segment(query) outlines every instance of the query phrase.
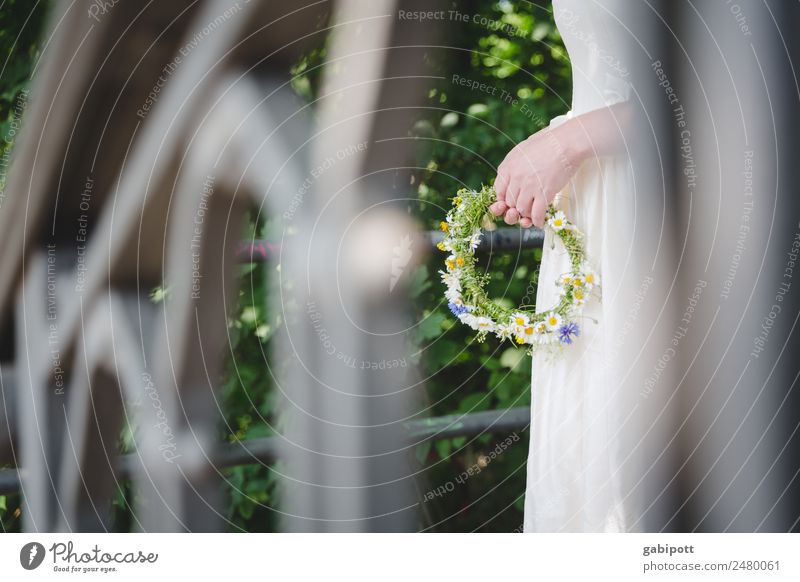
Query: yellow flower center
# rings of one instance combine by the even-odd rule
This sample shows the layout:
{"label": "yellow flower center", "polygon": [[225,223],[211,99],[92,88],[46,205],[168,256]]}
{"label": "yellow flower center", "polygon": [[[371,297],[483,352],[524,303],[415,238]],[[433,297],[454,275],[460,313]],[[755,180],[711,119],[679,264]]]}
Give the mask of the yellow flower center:
{"label": "yellow flower center", "polygon": [[518,325],[524,325],[525,322],[523,318],[519,317],[518,316],[515,320],[515,323]]}
{"label": "yellow flower center", "polygon": [[577,288],[574,292],[574,297],[577,299],[582,299],[584,298],[584,294],[582,290],[578,289]]}
{"label": "yellow flower center", "polygon": [[554,225],[557,226],[562,226],[563,222],[562,219],[558,218],[554,220]]}
{"label": "yellow flower center", "polygon": [[557,318],[551,316],[548,321],[550,325],[556,325],[558,320],[557,319]]}
{"label": "yellow flower center", "polygon": [[447,260],[446,263],[447,268],[450,272],[451,271],[454,269],[455,265],[452,260]]}
{"label": "yellow flower center", "polygon": [[440,222],[440,229],[444,232],[448,232],[449,228],[448,224],[444,221]]}
{"label": "yellow flower center", "polygon": [[456,260],[456,262],[459,266],[463,266],[464,264],[464,260],[462,257],[458,257]]}
{"label": "yellow flower center", "polygon": [[587,274],[585,277],[586,282],[591,284],[592,283],[594,282],[594,278],[592,274]]}
{"label": "yellow flower center", "polygon": [[533,332],[533,327],[528,327],[524,329],[526,335],[531,335]]}
{"label": "yellow flower center", "polygon": [[437,247],[439,250],[444,251],[446,250],[445,246],[443,242],[439,242],[438,244],[437,242]]}
{"label": "yellow flower center", "polygon": [[521,336],[517,336],[516,338],[516,342],[519,344],[523,344],[525,343],[525,339]]}

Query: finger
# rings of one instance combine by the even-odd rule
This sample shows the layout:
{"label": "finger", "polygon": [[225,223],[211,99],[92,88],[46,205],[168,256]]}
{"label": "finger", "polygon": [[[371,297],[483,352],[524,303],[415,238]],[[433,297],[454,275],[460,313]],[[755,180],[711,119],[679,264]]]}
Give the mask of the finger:
{"label": "finger", "polygon": [[516,209],[511,207],[506,213],[504,219],[507,225],[513,225],[517,223],[520,217]]}
{"label": "finger", "polygon": [[531,216],[533,202],[535,195],[535,191],[530,187],[523,187],[518,194],[515,205],[521,217],[526,217],[530,218]]}
{"label": "finger", "polygon": [[489,206],[490,210],[494,215],[498,217],[502,215],[506,212],[508,208],[505,202],[498,201]]}
{"label": "finger", "polygon": [[503,172],[499,171],[497,176],[495,180],[494,186],[498,202],[505,202],[506,197],[506,193],[509,181],[507,175]]}
{"label": "finger", "polygon": [[532,208],[531,218],[534,225],[540,228],[544,228],[544,221],[547,205],[547,201],[545,195],[539,195],[534,200]]}
{"label": "finger", "polygon": [[505,197],[505,201],[506,205],[510,208],[514,208],[516,206],[516,202],[519,192],[519,183],[512,179],[509,185],[506,190]]}
{"label": "finger", "polygon": [[533,224],[531,219],[527,217],[522,217],[519,222],[519,225],[523,228],[530,228]]}

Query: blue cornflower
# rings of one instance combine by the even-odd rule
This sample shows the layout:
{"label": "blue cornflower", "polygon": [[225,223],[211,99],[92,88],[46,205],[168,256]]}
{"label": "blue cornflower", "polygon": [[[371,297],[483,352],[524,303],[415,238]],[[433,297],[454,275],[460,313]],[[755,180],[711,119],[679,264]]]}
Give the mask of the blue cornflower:
{"label": "blue cornflower", "polygon": [[466,305],[454,303],[455,302],[450,302],[448,305],[449,308],[454,315],[458,316],[465,313],[467,313],[471,310]]}
{"label": "blue cornflower", "polygon": [[563,325],[559,328],[559,339],[562,343],[567,344],[573,344],[573,337],[578,337],[580,334],[580,330],[577,324],[573,322],[568,323]]}

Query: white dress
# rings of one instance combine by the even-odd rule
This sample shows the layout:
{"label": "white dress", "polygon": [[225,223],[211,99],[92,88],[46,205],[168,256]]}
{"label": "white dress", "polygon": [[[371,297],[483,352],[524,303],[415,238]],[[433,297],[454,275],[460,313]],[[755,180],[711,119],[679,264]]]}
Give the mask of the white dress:
{"label": "white dress", "polygon": [[[630,162],[626,156],[595,159],[582,164],[567,187],[555,198],[555,203],[583,233],[588,262],[600,274],[603,300],[590,299],[582,314],[595,319],[582,318],[581,337],[555,357],[535,354],[532,365],[532,402],[530,451],[528,456],[524,532],[568,532],[625,531],[636,528],[622,485],[619,427],[624,424],[614,365],[615,336],[619,333],[614,294],[626,256],[624,238],[619,235],[621,208],[631,204],[632,192]],[[629,97],[628,73],[622,65],[623,47],[610,14],[595,0],[555,0],[553,5],[556,22],[570,56],[573,70],[573,98],[571,112],[550,122],[552,127],[571,117],[625,100]],[[570,270],[568,256],[559,240],[547,231],[536,299],[537,311],[543,311],[558,304],[556,279]]]}

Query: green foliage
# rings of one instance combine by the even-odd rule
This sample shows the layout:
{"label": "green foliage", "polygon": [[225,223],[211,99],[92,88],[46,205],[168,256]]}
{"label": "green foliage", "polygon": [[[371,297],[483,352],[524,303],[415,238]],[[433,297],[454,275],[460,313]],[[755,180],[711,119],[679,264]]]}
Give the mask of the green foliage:
{"label": "green foliage", "polygon": [[[436,73],[444,78],[428,92],[429,109],[411,130],[421,144],[418,150],[418,216],[428,228],[437,229],[457,191],[463,187],[475,189],[494,180],[496,168],[510,149],[569,108],[571,85],[570,66],[547,3],[518,3],[481,0],[471,3],[477,17],[460,26],[456,47],[447,60],[430,59]],[[423,305],[414,339],[427,390],[428,415],[432,416],[529,406],[531,362],[524,349],[505,347],[495,340],[475,341],[473,331],[457,322],[448,310],[438,273],[444,254],[435,252],[429,264],[420,266],[411,287],[416,305]],[[420,527],[437,531],[512,531],[522,523],[528,437],[526,432],[485,469],[451,492],[423,503],[424,522]],[[496,254],[480,262],[477,271],[488,275],[487,294],[518,306],[525,295],[535,298],[535,271],[541,258],[541,249]],[[436,447],[418,446],[417,457],[427,463],[424,490],[433,489],[457,476],[507,435],[485,434],[473,439],[459,438],[436,443]],[[491,28],[474,23],[495,22]]]}
{"label": "green foliage", "polygon": [[[229,321],[228,337],[229,347],[226,359],[222,390],[222,400],[224,415],[222,438],[231,443],[273,436],[282,425],[276,413],[276,399],[279,392],[275,389],[274,380],[279,362],[267,361],[271,341],[283,323],[281,313],[267,313],[266,297],[275,291],[279,278],[271,275],[280,267],[270,263],[240,265],[240,287],[238,304]],[[277,498],[277,468],[258,464],[231,468],[224,472],[227,494],[226,516],[231,530],[261,531],[274,531],[277,527],[277,515],[273,509]],[[248,230],[242,237],[248,241],[256,238],[277,239],[276,223],[270,220],[259,226],[250,219]]]}
{"label": "green foliage", "polygon": [[0,189],[4,189],[8,165],[8,160],[27,102],[27,90],[32,70],[39,56],[40,40],[44,19],[50,4],[49,0],[33,2],[29,0],[6,0],[0,9]]}
{"label": "green foliage", "polygon": [[[50,0],[33,2],[29,0],[5,0],[0,9],[0,193],[4,190],[11,151],[27,104],[27,90],[32,70],[39,55],[40,40],[45,16],[51,4]],[[0,531],[20,531],[20,495],[0,496]]]}

